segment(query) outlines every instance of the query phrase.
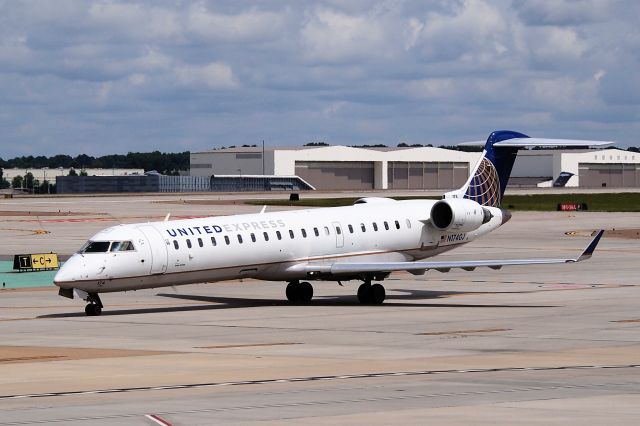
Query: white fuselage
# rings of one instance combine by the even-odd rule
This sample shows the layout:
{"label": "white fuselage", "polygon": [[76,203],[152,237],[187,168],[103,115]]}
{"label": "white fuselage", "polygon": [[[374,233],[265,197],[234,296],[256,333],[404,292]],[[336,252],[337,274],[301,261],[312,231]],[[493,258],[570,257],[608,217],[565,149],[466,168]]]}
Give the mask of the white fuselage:
{"label": "white fuselage", "polygon": [[[89,242],[105,242],[103,251],[76,253],[65,263],[54,279],[55,284],[63,288],[74,288],[97,293],[246,278],[279,281],[310,279],[335,280],[355,278],[350,276],[330,275],[309,276],[308,269],[297,268],[301,265],[323,265],[339,262],[397,262],[418,260],[438,254],[470,241],[495,229],[503,223],[503,212],[498,208],[486,207],[493,217],[487,222],[471,232],[442,231],[433,226],[428,219],[435,200],[417,200],[397,201],[383,200],[344,207],[326,208],[145,223],[115,226],[101,231],[91,238]],[[115,251],[116,242],[133,242],[127,251]]]}

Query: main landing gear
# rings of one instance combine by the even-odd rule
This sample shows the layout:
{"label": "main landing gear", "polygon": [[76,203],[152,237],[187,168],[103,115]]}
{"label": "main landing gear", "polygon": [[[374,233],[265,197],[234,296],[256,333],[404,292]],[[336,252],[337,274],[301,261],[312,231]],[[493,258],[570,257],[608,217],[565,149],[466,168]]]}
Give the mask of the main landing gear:
{"label": "main landing gear", "polygon": [[[359,286],[357,294],[358,299],[361,304],[378,305],[382,304],[384,302],[386,295],[385,288],[380,283],[372,284],[370,280],[365,280],[364,283]],[[306,303],[310,302],[313,296],[313,286],[308,282],[290,281],[286,288],[286,296],[289,301],[295,303]]]}
{"label": "main landing gear", "polygon": [[359,286],[357,294],[358,299],[361,304],[373,304],[378,305],[383,303],[385,299],[386,295],[385,289],[382,285],[377,283],[372,285],[370,281],[366,281]]}
{"label": "main landing gear", "polygon": [[290,281],[286,288],[286,295],[287,299],[291,302],[298,303],[307,303],[312,300],[313,294],[313,286],[308,282]]}
{"label": "main landing gear", "polygon": [[85,312],[87,316],[99,316],[102,311],[103,305],[97,293],[88,293],[87,301],[89,301],[85,308]]}

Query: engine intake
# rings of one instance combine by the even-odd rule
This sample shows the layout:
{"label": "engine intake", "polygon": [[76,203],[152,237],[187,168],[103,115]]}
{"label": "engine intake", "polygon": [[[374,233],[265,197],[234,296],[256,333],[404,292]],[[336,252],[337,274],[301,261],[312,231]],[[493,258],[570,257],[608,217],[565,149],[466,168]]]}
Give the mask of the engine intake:
{"label": "engine intake", "polygon": [[489,222],[493,216],[490,211],[474,201],[466,199],[447,199],[436,202],[433,206],[430,213],[431,223],[440,230],[445,231],[467,232],[472,231],[478,228],[483,224]]}

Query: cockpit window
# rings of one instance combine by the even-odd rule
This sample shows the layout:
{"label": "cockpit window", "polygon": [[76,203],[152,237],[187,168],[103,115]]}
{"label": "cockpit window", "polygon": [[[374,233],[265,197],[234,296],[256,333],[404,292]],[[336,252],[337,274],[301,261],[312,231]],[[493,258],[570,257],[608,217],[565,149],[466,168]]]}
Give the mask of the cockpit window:
{"label": "cockpit window", "polygon": [[132,242],[130,241],[116,241],[112,243],[110,251],[113,252],[132,251],[136,250],[135,249]]}
{"label": "cockpit window", "polygon": [[78,251],[81,253],[105,253],[110,251],[114,252],[135,251],[135,247],[131,241],[115,241],[111,242],[107,241],[89,241]]}
{"label": "cockpit window", "polygon": [[109,249],[111,243],[107,241],[88,241],[85,245],[80,251],[82,253],[106,253]]}

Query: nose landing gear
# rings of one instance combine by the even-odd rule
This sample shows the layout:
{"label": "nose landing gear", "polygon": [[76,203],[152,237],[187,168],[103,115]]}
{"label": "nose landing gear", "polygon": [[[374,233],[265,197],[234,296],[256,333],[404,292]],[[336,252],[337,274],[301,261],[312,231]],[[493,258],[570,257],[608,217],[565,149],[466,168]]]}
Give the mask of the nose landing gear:
{"label": "nose landing gear", "polygon": [[85,312],[87,316],[99,316],[102,311],[103,305],[97,293],[88,293],[87,301],[89,301],[85,308]]}

